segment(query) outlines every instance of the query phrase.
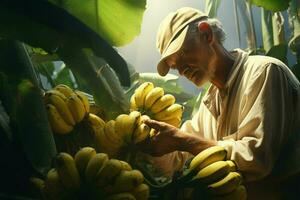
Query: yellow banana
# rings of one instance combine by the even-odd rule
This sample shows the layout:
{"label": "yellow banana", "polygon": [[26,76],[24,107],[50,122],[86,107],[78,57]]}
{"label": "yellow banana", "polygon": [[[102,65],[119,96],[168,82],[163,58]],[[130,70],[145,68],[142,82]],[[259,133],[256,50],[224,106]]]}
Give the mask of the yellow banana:
{"label": "yellow banana", "polygon": [[143,109],[144,105],[145,98],[146,96],[154,87],[153,83],[149,82],[146,82],[142,84],[135,90],[135,94],[134,92],[136,106],[140,109]]}
{"label": "yellow banana", "polygon": [[140,171],[136,170],[127,171],[123,170],[116,178],[114,183],[113,188],[114,193],[125,192],[133,190],[135,188],[142,183],[143,183],[144,179],[143,175]]}
{"label": "yellow banana", "polygon": [[88,183],[93,183],[91,182],[95,181],[95,178],[99,171],[103,168],[105,164],[109,159],[107,154],[103,153],[98,153],[92,157],[89,161],[86,168],[85,173],[85,178]]}
{"label": "yellow banana", "polygon": [[136,198],[130,193],[125,192],[127,193],[123,193],[115,194],[111,195],[104,199],[107,200],[136,200]]}
{"label": "yellow banana", "polygon": [[58,91],[54,92],[56,93],[48,93],[46,102],[55,106],[58,111],[66,123],[72,126],[73,126],[75,125],[75,121],[72,115],[72,114],[69,109],[66,102],[66,98],[62,98],[62,93],[61,95],[57,95]]}
{"label": "yellow banana", "polygon": [[149,120],[151,118],[147,115],[142,115],[139,122],[139,125],[143,123],[144,123],[145,120]]}
{"label": "yellow banana", "polygon": [[102,128],[105,126],[105,123],[102,119],[96,115],[91,113],[90,112],[87,119],[94,132],[98,131],[96,130]]}
{"label": "yellow banana", "polygon": [[125,170],[129,171],[133,169],[132,168],[130,164],[124,161],[120,160],[120,161],[122,165],[122,169]]}
{"label": "yellow banana", "polygon": [[66,96],[67,98],[69,97],[74,93],[72,89],[66,85],[62,84],[60,84],[56,86],[55,85],[54,90],[56,90],[60,92]]}
{"label": "yellow banana", "polygon": [[197,174],[193,179],[205,184],[210,184],[225,177],[230,171],[230,167],[228,163],[225,161],[217,161],[207,166],[200,170]]}
{"label": "yellow banana", "polygon": [[49,198],[52,199],[61,199],[60,197],[63,195],[65,188],[62,183],[61,179],[56,169],[54,168],[53,168],[49,170],[47,174],[45,183],[46,193],[45,195]]}
{"label": "yellow banana", "polygon": [[91,147],[83,147],[76,153],[74,158],[76,165],[76,166],[78,170],[80,175],[83,177],[85,170],[89,161],[96,153],[95,149]]}
{"label": "yellow banana", "polygon": [[72,156],[66,153],[59,153],[57,157],[56,158],[56,163],[57,167],[56,168],[62,183],[65,187],[67,189],[79,189],[80,185],[80,178],[78,170],[77,170],[75,162]]}
{"label": "yellow banana", "polygon": [[90,106],[89,101],[87,97],[84,92],[80,91],[79,92],[78,90],[74,92],[78,95],[78,97],[82,102],[84,106],[86,113],[89,113],[90,111]]}
{"label": "yellow banana", "polygon": [[112,146],[110,141],[107,138],[105,134],[104,129],[98,129],[98,130],[94,135],[95,143],[98,150],[99,148],[100,152],[106,153],[111,157],[115,156],[118,152],[119,151],[119,147]]}
{"label": "yellow banana", "polygon": [[228,163],[230,167],[230,171],[233,171],[231,172],[236,171],[237,171],[237,167],[235,163],[233,162],[235,161],[230,160],[226,160],[227,164]]}
{"label": "yellow banana", "polygon": [[140,121],[142,116],[141,117],[141,113],[138,111],[134,111],[130,112],[129,116],[133,118],[133,121],[135,121],[135,129],[136,127]]}
{"label": "yellow banana", "polygon": [[135,197],[138,200],[147,200],[149,197],[150,193],[149,186],[143,183],[141,184],[135,188],[133,189],[132,193]]}
{"label": "yellow banana", "polygon": [[134,130],[136,122],[136,120],[135,118],[125,114],[120,114],[116,119],[115,130],[116,134],[120,136],[126,143],[130,143],[131,142],[132,134]]}
{"label": "yellow banana", "polygon": [[157,113],[165,109],[175,103],[175,98],[174,96],[170,94],[167,94],[165,95],[160,98],[152,105],[150,110],[151,110],[152,113]]}
{"label": "yellow banana", "polygon": [[140,142],[144,140],[149,136],[150,136],[150,127],[143,123],[144,124],[139,125],[136,129],[133,134],[133,141],[135,144]]}
{"label": "yellow banana", "polygon": [[189,168],[190,171],[194,171],[194,170],[198,171],[211,164],[217,161],[221,161],[225,159],[227,154],[226,150],[223,147],[219,146],[214,146],[204,150],[194,157],[191,162]]}
{"label": "yellow banana", "polygon": [[134,111],[139,109],[138,108],[135,101],[135,95],[133,94],[130,99],[130,111]]}
{"label": "yellow banana", "polygon": [[49,96],[54,95],[58,96],[65,101],[67,100],[67,97],[62,93],[56,90],[52,89],[53,90],[49,90],[45,92],[44,97],[45,102],[47,103],[49,99],[48,100]]}
{"label": "yellow banana", "polygon": [[156,135],[157,133],[155,129],[151,128],[150,132],[149,133],[150,138]]}
{"label": "yellow banana", "polygon": [[172,119],[172,118],[177,117],[181,118],[182,116],[183,110],[183,106],[178,104],[172,104],[172,105],[159,112],[154,114],[154,118],[157,120],[161,120],[160,121]]}
{"label": "yellow banana", "polygon": [[67,103],[68,107],[71,112],[73,117],[77,123],[81,122],[85,115],[86,114],[84,106],[82,102],[78,97],[76,94],[71,94],[67,101]]}
{"label": "yellow banana", "polygon": [[39,178],[35,177],[31,177],[30,180],[31,183],[38,189],[39,189],[40,192],[45,186],[45,181]]}
{"label": "yellow banana", "polygon": [[164,95],[164,91],[163,88],[159,87],[157,87],[153,88],[147,95],[146,94],[145,101],[144,105],[145,109],[150,109],[155,102]]}
{"label": "yellow banana", "polygon": [[116,121],[112,120],[109,120],[105,125],[104,129],[104,133],[106,137],[106,139],[112,147],[116,148],[120,148],[123,144],[123,141],[121,137],[116,131]]}
{"label": "yellow banana", "polygon": [[97,185],[101,187],[109,183],[113,183],[116,177],[121,173],[122,169],[122,164],[119,160],[115,159],[111,159],[107,161],[104,166],[98,173],[96,176],[96,179]]}
{"label": "yellow banana", "polygon": [[176,117],[172,118],[168,120],[162,120],[162,121],[178,128],[179,126],[180,128],[181,121],[181,117]]}
{"label": "yellow banana", "polygon": [[227,176],[220,180],[212,184],[208,185],[208,190],[211,194],[218,195],[222,195],[227,194],[233,191],[241,184],[242,178],[240,174],[236,172],[230,172]]}
{"label": "yellow banana", "polygon": [[247,198],[247,192],[245,186],[241,185],[239,185],[234,191],[226,195],[216,196],[213,198],[211,199],[216,200],[246,200]]}
{"label": "yellow banana", "polygon": [[54,106],[51,104],[47,104],[46,106],[49,122],[52,128],[55,133],[64,134],[66,134],[72,131],[74,127],[66,123],[62,117],[59,113],[55,106]]}

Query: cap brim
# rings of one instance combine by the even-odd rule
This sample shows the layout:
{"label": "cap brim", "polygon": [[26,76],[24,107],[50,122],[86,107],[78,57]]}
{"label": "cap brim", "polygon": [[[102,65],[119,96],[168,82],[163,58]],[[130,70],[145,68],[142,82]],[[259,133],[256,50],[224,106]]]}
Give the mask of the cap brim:
{"label": "cap brim", "polygon": [[164,76],[169,72],[170,66],[165,62],[168,57],[172,55],[178,51],[179,51],[183,44],[187,33],[188,27],[187,25],[181,32],[176,39],[174,39],[164,53],[163,53],[161,58],[157,66],[157,70],[160,75],[163,76]]}

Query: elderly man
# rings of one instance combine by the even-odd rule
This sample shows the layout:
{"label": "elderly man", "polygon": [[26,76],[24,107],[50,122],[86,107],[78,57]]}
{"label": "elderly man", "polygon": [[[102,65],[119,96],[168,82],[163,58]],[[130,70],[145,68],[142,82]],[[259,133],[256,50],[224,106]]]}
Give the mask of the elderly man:
{"label": "elderly man", "polygon": [[145,122],[150,126],[157,130],[158,134],[142,146],[143,151],[154,156],[161,156],[154,159],[154,163],[170,177],[174,172],[181,169],[186,159],[211,146],[220,145],[228,151],[228,159],[234,160],[245,179],[248,192],[249,199],[287,199],[284,192],[287,188],[291,196],[291,191],[295,191],[295,185],[292,177],[300,171],[300,152],[296,147],[300,144],[298,136],[300,122],[299,118],[300,112],[300,86],[299,82],[286,65],[277,59],[265,56],[251,55],[239,49],[228,51],[223,46],[225,35],[219,20],[211,19],[205,14],[192,8],[181,8],[167,16],[160,25],[157,37],[157,46],[162,56],[157,68],[159,74],[163,76],[167,74],[170,68],[178,70],[179,74],[185,77],[199,87],[208,82],[212,83],[201,103],[199,110],[193,118],[183,124],[180,130],[165,123],[152,120]]}

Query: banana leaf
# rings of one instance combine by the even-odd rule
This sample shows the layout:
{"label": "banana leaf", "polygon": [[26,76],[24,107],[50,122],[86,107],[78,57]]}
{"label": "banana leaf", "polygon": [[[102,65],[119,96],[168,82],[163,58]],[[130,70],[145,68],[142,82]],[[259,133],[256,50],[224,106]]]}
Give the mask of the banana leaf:
{"label": "banana leaf", "polygon": [[72,88],[76,88],[75,86],[76,84],[74,78],[70,69],[66,67],[64,63],[63,62],[60,66],[60,68],[57,72],[56,76],[53,79],[55,83],[55,85],[62,84],[63,84],[67,85]]}
{"label": "banana leaf", "polygon": [[[241,16],[242,17],[238,17],[237,13],[236,16],[236,18],[241,18],[246,28],[246,35],[248,50],[251,51],[256,51],[256,46],[257,40],[256,42],[256,37],[253,20],[252,17],[252,12],[251,5],[248,1],[242,0],[235,0],[236,6],[238,9]],[[239,20],[237,19],[235,20],[238,25],[239,21]],[[240,34],[241,33],[237,34],[240,35]]]}
{"label": "banana leaf", "polygon": [[38,47],[43,49],[49,53],[55,53],[58,49],[65,48],[66,43],[71,46],[75,43],[78,49],[89,48],[93,50],[96,55],[105,59],[116,72],[123,86],[130,86],[129,72],[126,63],[122,57],[117,53],[115,49],[111,47],[107,41],[106,41],[95,32],[89,28],[84,24],[64,10],[46,1],[29,0],[23,1],[11,0],[1,1],[0,8],[0,28],[1,26],[0,36],[20,40],[34,47]]}
{"label": "banana leaf", "polygon": [[3,104],[11,120],[11,125],[15,125],[13,131],[15,131],[13,140],[18,144],[19,143],[22,150],[26,156],[26,158],[31,164],[34,169],[43,174],[50,168],[52,159],[56,155],[56,150],[52,133],[48,120],[42,96],[42,92],[38,83],[37,77],[24,45],[18,42],[2,39],[0,42],[0,69],[7,77],[7,86],[1,91]]}
{"label": "banana leaf", "polygon": [[265,54],[269,56],[274,57],[282,61],[287,64],[287,57],[286,59],[287,51],[287,45],[285,41],[284,28],[284,19],[281,13],[279,12],[274,12],[268,11],[262,8],[261,10],[262,14],[262,19],[261,17],[262,23],[262,36],[264,49],[266,53]]}
{"label": "banana leaf", "polygon": [[287,9],[291,0],[250,0],[251,2],[257,6],[263,7],[264,9],[272,11],[282,11]]}
{"label": "banana leaf", "polygon": [[[69,49],[67,49],[68,44],[66,47],[57,51],[57,54],[66,62],[66,66],[70,68],[75,77],[80,77],[81,84],[86,86],[92,91],[84,91],[93,95],[96,103],[105,110],[105,113],[108,119],[114,119],[118,115],[122,113],[127,113],[129,110],[129,104],[128,100],[124,101],[123,102],[124,98],[117,96],[118,92],[112,90],[110,85],[111,77],[106,77],[108,78],[107,82],[104,77],[97,75],[97,68],[99,67],[99,63],[86,51],[82,50],[78,50],[78,48],[73,49],[73,46],[69,46]],[[84,68],[81,66],[85,66]]]}
{"label": "banana leaf", "polygon": [[108,0],[51,0],[49,1],[64,9],[85,24],[90,28],[100,35],[113,46],[122,46],[132,41],[136,36],[140,34],[141,27],[141,23],[143,18],[143,14],[146,8],[146,0],[118,0],[116,1]]}
{"label": "banana leaf", "polygon": [[291,4],[288,10],[289,22],[290,27],[292,35],[291,39],[290,39],[288,44],[290,49],[295,53],[298,51],[298,55],[296,56],[300,56],[299,54],[300,44],[300,11],[299,9],[300,5],[299,1],[295,0],[292,0]]}
{"label": "banana leaf", "polygon": [[219,6],[221,2],[221,0],[206,0],[205,3],[205,12],[209,17],[214,18],[217,16],[217,11]]}
{"label": "banana leaf", "polygon": [[1,100],[0,103],[0,134],[4,134],[2,135],[0,135],[0,139],[1,137],[3,142],[4,139],[4,137],[6,141],[12,141],[12,132],[10,126],[10,120],[8,115],[3,106]]}

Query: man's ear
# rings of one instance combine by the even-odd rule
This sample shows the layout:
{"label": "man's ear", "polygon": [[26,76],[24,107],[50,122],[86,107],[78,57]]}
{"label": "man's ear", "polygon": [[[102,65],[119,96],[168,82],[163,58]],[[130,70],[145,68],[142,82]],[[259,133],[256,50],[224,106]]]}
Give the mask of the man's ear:
{"label": "man's ear", "polygon": [[198,23],[198,29],[200,33],[204,35],[208,43],[211,43],[213,39],[213,36],[212,29],[209,23],[205,22],[206,21],[202,21]]}

